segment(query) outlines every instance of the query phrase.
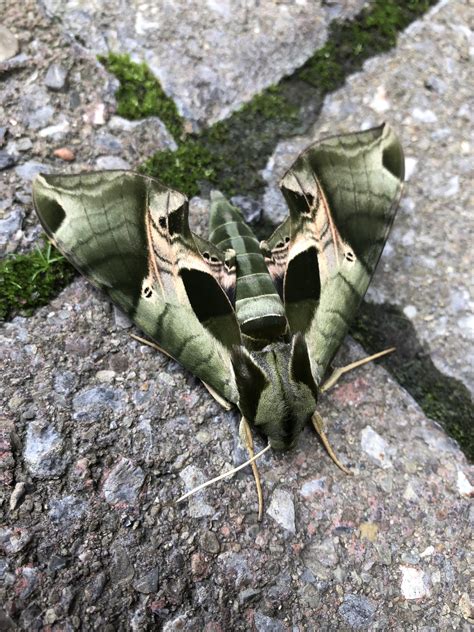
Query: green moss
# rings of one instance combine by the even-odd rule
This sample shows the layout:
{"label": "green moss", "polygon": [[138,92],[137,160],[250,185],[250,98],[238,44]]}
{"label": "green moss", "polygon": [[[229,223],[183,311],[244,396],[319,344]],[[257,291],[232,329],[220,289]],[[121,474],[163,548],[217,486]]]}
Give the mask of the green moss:
{"label": "green moss", "polygon": [[[169,150],[159,152],[143,164],[141,171],[157,178],[171,187],[176,188],[190,196],[197,195],[200,191],[202,182],[215,186],[228,195],[238,194],[248,183],[248,155],[241,153],[239,146],[240,129],[253,130],[253,136],[260,138],[260,144],[253,149],[254,160],[258,160],[258,155],[265,141],[273,143],[274,135],[266,131],[270,120],[272,130],[275,125],[282,129],[285,124],[296,119],[299,111],[286,100],[279,88],[270,87],[242,107],[227,120],[219,122],[204,131],[199,135],[190,135],[178,145],[177,151],[173,152]],[[260,174],[254,173],[254,180],[260,182]]]}
{"label": "green moss", "polygon": [[29,253],[9,256],[0,263],[0,320],[10,318],[19,313],[23,315],[30,315],[36,308],[45,305],[70,283],[75,275],[75,270],[60,253],[48,244]]}
{"label": "green moss", "polygon": [[147,174],[158,178],[169,186],[182,192],[191,197],[198,194],[200,190],[199,185],[200,180],[217,184],[215,162],[211,153],[201,144],[197,142],[193,137],[178,146],[176,151],[168,150],[157,153],[140,167],[140,171]]}
{"label": "green moss", "polygon": [[400,2],[393,0],[375,0],[352,20],[332,23],[326,45],[315,53],[296,73],[298,77],[324,91],[331,91],[341,86],[347,75],[361,68],[364,61],[374,55],[383,53],[395,47],[398,33],[435,4],[438,0],[407,0]]}
{"label": "green moss", "polygon": [[474,461],[474,434],[473,430],[474,410],[472,399],[468,390],[462,383],[455,379],[442,374],[434,365],[426,348],[419,341],[412,324],[398,307],[389,304],[379,305],[363,303],[359,315],[350,332],[364,347],[370,354],[391,346],[396,346],[396,352],[391,354],[381,361],[394,377],[414,398],[427,416],[439,422],[450,435],[456,439],[468,458]]}
{"label": "green moss", "polygon": [[163,121],[177,142],[183,134],[183,121],[174,102],[163,90],[159,82],[145,63],[138,64],[131,61],[129,55],[123,54],[110,53],[106,56],[99,56],[98,58],[110,72],[114,74],[121,83],[116,94],[117,104],[117,113],[121,116],[133,120],[140,119],[150,116],[157,116]]}

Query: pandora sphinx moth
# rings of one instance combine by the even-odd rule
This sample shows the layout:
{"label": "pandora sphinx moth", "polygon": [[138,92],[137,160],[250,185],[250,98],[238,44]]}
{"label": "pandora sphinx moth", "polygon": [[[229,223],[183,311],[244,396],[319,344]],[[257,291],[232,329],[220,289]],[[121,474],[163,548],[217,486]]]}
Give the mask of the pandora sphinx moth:
{"label": "pandora sphinx moth", "polygon": [[323,377],[369,284],[391,226],[401,192],[404,169],[403,150],[393,131],[385,124],[375,129],[326,138],[304,150],[283,177],[279,186],[290,210],[287,218],[268,240],[259,243],[239,210],[216,191],[211,196],[209,240],[196,236],[188,226],[188,198],[155,179],[129,171],[106,171],[67,175],[40,175],[33,184],[34,203],[42,225],[52,241],[83,275],[108,294],[158,346],[203,381],[219,399],[237,406],[249,425],[267,437],[273,449],[285,449],[294,445],[302,428],[314,416]]}

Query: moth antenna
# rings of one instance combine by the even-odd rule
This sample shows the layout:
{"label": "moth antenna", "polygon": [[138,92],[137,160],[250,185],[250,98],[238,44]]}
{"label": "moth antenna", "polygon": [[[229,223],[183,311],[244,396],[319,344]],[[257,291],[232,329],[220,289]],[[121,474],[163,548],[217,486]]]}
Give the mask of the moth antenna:
{"label": "moth antenna", "polygon": [[232,475],[237,472],[251,464],[259,458],[272,447],[269,444],[255,455],[242,464],[200,485],[188,492],[183,495],[175,501],[175,504],[182,502],[182,501],[214,483],[219,481],[227,477]]}

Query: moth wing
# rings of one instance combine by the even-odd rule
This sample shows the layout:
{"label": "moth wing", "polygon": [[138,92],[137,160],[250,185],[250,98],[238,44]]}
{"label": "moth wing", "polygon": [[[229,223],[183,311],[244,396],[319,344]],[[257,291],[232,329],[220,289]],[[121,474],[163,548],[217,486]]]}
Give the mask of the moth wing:
{"label": "moth wing", "polygon": [[87,277],[128,314],[133,321],[165,351],[226,399],[235,403],[237,394],[230,356],[232,347],[240,342],[240,332],[231,303],[202,256],[188,225],[188,201],[182,194],[167,188],[152,178],[126,171],[105,171],[75,175],[39,175],[33,184],[33,195],[35,208],[45,230],[54,243],[79,271]]}
{"label": "moth wing", "polygon": [[404,173],[404,160],[402,148],[395,134],[387,124],[369,130],[327,138],[311,146],[302,153],[284,176],[280,185],[290,210],[290,231],[283,293],[287,315],[292,332],[303,331],[309,348],[316,378],[321,379],[329,363],[340,345],[357,308],[367,289],[381,254],[395,215],[402,189]]}

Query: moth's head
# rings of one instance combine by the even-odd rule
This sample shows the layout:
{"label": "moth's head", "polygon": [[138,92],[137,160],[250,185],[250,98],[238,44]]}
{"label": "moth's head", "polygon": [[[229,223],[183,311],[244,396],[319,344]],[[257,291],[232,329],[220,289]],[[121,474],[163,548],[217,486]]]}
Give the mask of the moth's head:
{"label": "moth's head", "polygon": [[316,408],[318,389],[312,373],[308,350],[303,336],[299,334],[293,337],[291,346],[286,344],[273,344],[262,351],[250,353],[241,346],[234,350],[232,359],[239,395],[239,408],[242,414],[258,431],[267,436],[272,448],[279,450],[290,449],[295,445],[301,431],[309,421]]}

